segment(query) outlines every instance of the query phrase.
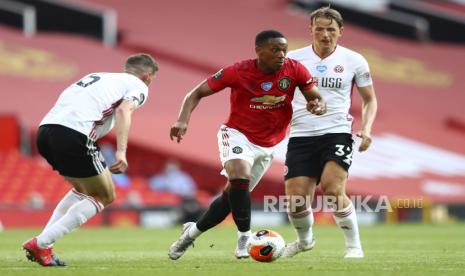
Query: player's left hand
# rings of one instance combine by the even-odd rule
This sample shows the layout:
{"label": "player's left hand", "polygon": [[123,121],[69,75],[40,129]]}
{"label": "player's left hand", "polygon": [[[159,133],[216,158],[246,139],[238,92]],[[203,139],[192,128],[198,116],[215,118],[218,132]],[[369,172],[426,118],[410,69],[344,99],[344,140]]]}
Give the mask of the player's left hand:
{"label": "player's left hand", "polygon": [[121,151],[116,151],[115,156],[115,163],[112,164],[109,168],[110,172],[116,174],[124,173],[128,167],[128,163],[126,159],[126,155],[125,152]]}
{"label": "player's left hand", "polygon": [[318,100],[320,99],[315,99],[313,100],[308,102],[306,107],[309,112],[316,115],[321,115],[325,113],[326,113],[326,103],[323,101]]}
{"label": "player's left hand", "polygon": [[361,143],[359,147],[359,152],[362,152],[367,150],[370,146],[372,142],[372,139],[370,134],[362,130],[355,135],[358,137],[362,139]]}

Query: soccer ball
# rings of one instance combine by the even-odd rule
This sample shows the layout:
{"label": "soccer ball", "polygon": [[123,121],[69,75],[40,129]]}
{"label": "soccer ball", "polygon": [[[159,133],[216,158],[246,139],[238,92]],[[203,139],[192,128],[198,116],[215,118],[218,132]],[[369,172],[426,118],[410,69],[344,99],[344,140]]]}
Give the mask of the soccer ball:
{"label": "soccer ball", "polygon": [[271,230],[260,230],[255,232],[254,232],[248,240],[247,245],[247,249],[250,256],[257,261],[262,262],[272,262],[280,257],[285,246],[285,242],[283,238],[278,233]]}

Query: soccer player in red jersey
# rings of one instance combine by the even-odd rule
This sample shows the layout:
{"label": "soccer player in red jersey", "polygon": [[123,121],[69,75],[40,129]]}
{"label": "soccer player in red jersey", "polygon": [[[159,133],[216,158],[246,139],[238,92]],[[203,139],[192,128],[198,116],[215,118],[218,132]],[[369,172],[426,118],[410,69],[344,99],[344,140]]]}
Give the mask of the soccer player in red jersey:
{"label": "soccer player in red jersey", "polygon": [[308,103],[307,108],[309,112],[318,115],[325,113],[326,107],[307,69],[297,61],[286,58],[288,45],[285,36],[274,30],[267,30],[257,34],[255,41],[257,59],[243,60],[222,69],[201,83],[186,95],[181,108],[178,119],[171,128],[170,137],[179,143],[185,134],[191,114],[202,98],[209,96],[227,87],[231,87],[231,110],[228,120],[220,128],[218,135],[218,142],[223,169],[222,173],[228,180],[221,196],[215,199],[205,213],[196,223],[190,222],[184,224],[183,231],[179,239],[172,244],[169,250],[169,257],[174,260],[180,258],[197,237],[204,232],[220,223],[231,212],[238,229],[238,242],[235,254],[237,258],[249,258],[245,245],[251,233],[250,228],[251,204],[250,193],[271,164],[275,145],[283,140],[292,115],[292,102],[295,88],[299,87]]}

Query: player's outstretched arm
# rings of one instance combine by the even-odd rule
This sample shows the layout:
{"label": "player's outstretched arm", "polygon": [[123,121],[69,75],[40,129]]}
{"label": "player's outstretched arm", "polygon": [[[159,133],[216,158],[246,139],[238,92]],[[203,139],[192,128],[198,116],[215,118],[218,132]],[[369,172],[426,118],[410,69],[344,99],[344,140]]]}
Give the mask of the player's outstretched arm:
{"label": "player's outstretched arm", "polygon": [[126,157],[126,153],[128,141],[128,137],[131,124],[131,119],[132,113],[135,109],[135,103],[131,100],[125,100],[115,109],[115,127],[117,144],[117,148],[115,154],[115,163],[110,166],[109,169],[112,173],[122,173],[128,168],[128,163]]}
{"label": "player's outstretched arm", "polygon": [[205,80],[188,93],[185,97],[182,104],[178,117],[177,121],[171,126],[170,133],[170,139],[176,138],[178,143],[181,141],[187,130],[187,127],[192,113],[202,98],[213,94],[214,92],[208,85],[206,80]]}
{"label": "player's outstretched arm", "polygon": [[317,115],[321,115],[325,113],[326,111],[326,104],[322,98],[318,88],[315,86],[311,87],[313,88],[307,90],[303,90],[302,93],[306,99],[307,101],[307,110],[313,114]]}
{"label": "player's outstretched arm", "polygon": [[360,152],[366,151],[370,146],[372,141],[371,136],[372,125],[373,125],[376,115],[377,111],[377,100],[375,92],[373,87],[374,86],[370,85],[365,87],[358,87],[359,94],[361,95],[362,101],[362,116],[361,129],[356,135],[362,139],[359,149]]}

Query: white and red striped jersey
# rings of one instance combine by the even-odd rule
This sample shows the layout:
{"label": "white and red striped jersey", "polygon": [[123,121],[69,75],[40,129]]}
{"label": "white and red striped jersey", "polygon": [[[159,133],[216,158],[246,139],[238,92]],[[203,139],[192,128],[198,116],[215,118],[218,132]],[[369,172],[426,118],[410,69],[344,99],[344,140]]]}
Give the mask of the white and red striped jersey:
{"label": "white and red striped jersey", "polygon": [[146,84],[136,76],[126,73],[92,73],[87,75],[79,81],[71,85],[62,92],[55,105],[45,116],[39,125],[52,124],[62,125],[75,130],[87,136],[94,141],[106,135],[114,126],[114,109],[124,100],[133,100],[137,108],[144,104],[148,96],[148,88]]}
{"label": "white and red striped jersey", "polygon": [[293,107],[293,113],[291,125],[290,137],[311,136],[317,136],[329,133],[351,133],[353,117],[349,113],[352,89],[354,84],[358,87],[365,87],[373,84],[368,64],[363,56],[349,49],[338,45],[333,53],[329,56],[323,59],[318,56],[310,46],[288,52],[288,57],[299,61],[306,67],[317,82],[317,85],[323,98],[327,104],[327,111],[324,115],[318,116],[314,115],[307,111],[306,106],[307,102],[301,93],[296,93],[292,103]]}

